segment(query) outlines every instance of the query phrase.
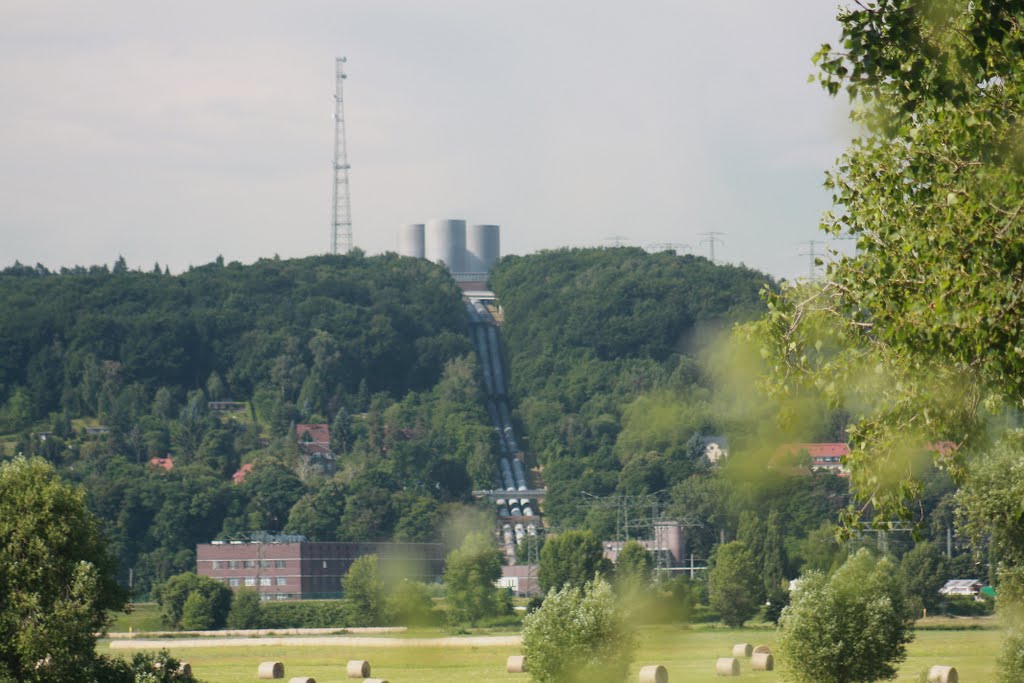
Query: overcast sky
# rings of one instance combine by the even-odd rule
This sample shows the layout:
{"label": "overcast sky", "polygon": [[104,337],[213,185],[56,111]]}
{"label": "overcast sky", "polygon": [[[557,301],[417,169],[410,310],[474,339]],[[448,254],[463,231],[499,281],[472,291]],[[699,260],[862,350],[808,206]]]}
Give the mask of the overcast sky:
{"label": "overcast sky", "polygon": [[816,224],[830,201],[821,186],[824,173],[850,137],[844,101],[833,101],[807,79],[816,46],[836,38],[835,3],[819,0],[524,1],[456,0],[177,0],[173,2],[0,0],[0,265],[40,262],[49,267],[111,263],[122,253],[132,268],[166,264],[176,272],[217,258],[250,262],[265,256],[295,257],[326,252],[330,246],[335,56],[348,56],[345,94],[354,242],[370,254],[396,249],[398,226],[441,216],[502,225],[502,253],[524,253],[563,246],[609,245],[613,235],[637,246],[676,242],[707,255],[700,233],[720,231],[717,261],[746,264],[785,278],[807,274],[806,240],[822,239]]}

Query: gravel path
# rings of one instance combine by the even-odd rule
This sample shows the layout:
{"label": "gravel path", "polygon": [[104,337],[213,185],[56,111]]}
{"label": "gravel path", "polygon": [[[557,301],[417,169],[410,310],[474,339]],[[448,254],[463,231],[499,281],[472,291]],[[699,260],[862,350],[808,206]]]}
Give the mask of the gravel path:
{"label": "gravel path", "polygon": [[489,646],[521,646],[522,639],[520,635],[498,636],[459,636],[431,638],[359,637],[343,636],[254,637],[236,638],[229,637],[203,638],[145,639],[141,638],[112,640],[109,647],[116,650],[169,649],[213,647],[288,646],[308,646],[379,647],[398,648]]}

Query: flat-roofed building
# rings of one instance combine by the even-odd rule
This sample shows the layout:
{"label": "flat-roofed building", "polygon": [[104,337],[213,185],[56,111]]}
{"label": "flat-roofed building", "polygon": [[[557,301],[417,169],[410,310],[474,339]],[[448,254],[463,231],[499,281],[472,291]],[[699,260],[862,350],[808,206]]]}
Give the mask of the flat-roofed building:
{"label": "flat-roofed building", "polygon": [[226,540],[196,545],[197,573],[222,581],[234,590],[249,588],[258,591],[264,600],[336,598],[341,596],[341,580],[356,559],[365,555],[377,555],[379,562],[379,572],[382,577],[406,578],[429,583],[439,581],[444,569],[444,552],[441,544],[424,543],[346,542],[311,542],[297,536],[251,535],[248,540]]}

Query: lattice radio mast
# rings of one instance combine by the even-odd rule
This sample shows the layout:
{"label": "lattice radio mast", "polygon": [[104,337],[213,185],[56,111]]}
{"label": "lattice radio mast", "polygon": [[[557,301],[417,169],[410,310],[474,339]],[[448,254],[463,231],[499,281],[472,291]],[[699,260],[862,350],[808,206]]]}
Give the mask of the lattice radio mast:
{"label": "lattice radio mast", "polygon": [[336,62],[336,75],[335,108],[334,161],[333,214],[331,244],[331,254],[346,253],[352,250],[353,245],[349,181],[349,166],[347,156],[343,99],[343,84],[346,77],[344,71],[345,57],[337,57]]}

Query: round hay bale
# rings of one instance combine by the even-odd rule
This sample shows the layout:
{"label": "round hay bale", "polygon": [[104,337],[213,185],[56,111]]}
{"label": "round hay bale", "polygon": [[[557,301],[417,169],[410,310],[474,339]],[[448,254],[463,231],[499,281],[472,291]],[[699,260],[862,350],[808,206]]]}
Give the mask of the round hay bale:
{"label": "round hay bale", "polygon": [[668,673],[665,667],[660,665],[650,665],[642,667],[639,673],[639,683],[668,683]]}
{"label": "round hay bale", "polygon": [[739,660],[734,657],[730,658],[719,658],[716,662],[716,674],[719,676],[738,676],[740,673],[740,669]]}
{"label": "round hay bale", "polygon": [[263,662],[259,665],[257,677],[259,679],[279,679],[284,678],[284,665],[280,662],[269,661],[267,662]]}
{"label": "round hay bale", "polygon": [[772,654],[768,653],[753,653],[751,661],[751,669],[754,671],[773,671],[774,667],[774,659]]}
{"label": "round hay bale", "polygon": [[525,656],[519,655],[514,655],[507,658],[506,668],[508,673],[523,673],[527,671],[527,665]]}
{"label": "round hay bale", "polygon": [[958,683],[958,673],[955,667],[938,665],[930,667],[927,677],[928,683]]}
{"label": "round hay bale", "polygon": [[372,679],[368,678],[363,681],[363,683],[390,683],[385,679],[375,679],[377,678]]}
{"label": "round hay bale", "polygon": [[316,683],[315,679],[308,677],[294,677],[289,679],[289,683]]}
{"label": "round hay bale", "polygon": [[732,657],[737,658],[749,658],[753,651],[753,646],[748,643],[741,643],[733,646],[732,651]]}
{"label": "round hay bale", "polygon": [[764,653],[765,654],[771,654],[771,648],[766,645],[759,645],[754,647],[752,654]]}
{"label": "round hay bale", "polygon": [[364,679],[370,677],[371,670],[370,663],[365,660],[349,660],[346,669],[348,678],[355,678]]}
{"label": "round hay bale", "polygon": [[178,670],[179,673],[184,675],[191,676],[192,674],[192,668],[189,662],[180,662]]}

